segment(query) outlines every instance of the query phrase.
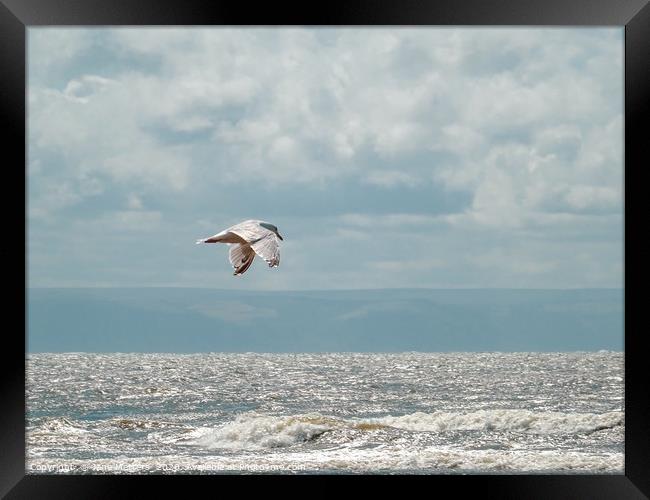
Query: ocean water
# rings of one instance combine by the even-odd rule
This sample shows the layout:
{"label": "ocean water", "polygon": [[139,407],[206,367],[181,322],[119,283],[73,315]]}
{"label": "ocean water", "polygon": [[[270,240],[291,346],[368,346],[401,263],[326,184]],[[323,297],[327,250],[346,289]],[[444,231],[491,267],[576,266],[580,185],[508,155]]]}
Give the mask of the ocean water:
{"label": "ocean water", "polygon": [[26,470],[27,474],[312,474],[317,473],[378,474],[622,474],[624,470],[624,388],[623,353],[405,353],[381,354],[349,353],[298,354],[220,353],[186,355],[172,354],[29,354],[27,360],[27,427]]}

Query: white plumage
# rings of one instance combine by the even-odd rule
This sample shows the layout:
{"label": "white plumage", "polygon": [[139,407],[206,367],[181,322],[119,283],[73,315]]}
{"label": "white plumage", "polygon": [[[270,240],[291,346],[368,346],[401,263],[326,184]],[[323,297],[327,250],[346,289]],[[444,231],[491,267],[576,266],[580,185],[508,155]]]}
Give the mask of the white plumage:
{"label": "white plumage", "polygon": [[241,275],[250,267],[256,254],[266,261],[270,267],[278,267],[280,261],[279,240],[283,240],[276,226],[267,222],[258,220],[246,220],[208,238],[200,239],[195,243],[225,243],[232,246],[229,252],[230,262],[235,271],[233,275]]}

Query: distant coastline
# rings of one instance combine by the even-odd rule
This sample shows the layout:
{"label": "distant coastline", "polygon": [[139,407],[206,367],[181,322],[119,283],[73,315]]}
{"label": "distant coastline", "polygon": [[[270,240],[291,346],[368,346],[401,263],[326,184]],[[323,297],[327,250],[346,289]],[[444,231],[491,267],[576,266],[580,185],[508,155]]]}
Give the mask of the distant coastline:
{"label": "distant coastline", "polygon": [[27,339],[29,352],[418,352],[508,352],[623,351],[623,319],[624,289],[407,289],[274,291],[224,290],[205,288],[158,288],[27,288]]}

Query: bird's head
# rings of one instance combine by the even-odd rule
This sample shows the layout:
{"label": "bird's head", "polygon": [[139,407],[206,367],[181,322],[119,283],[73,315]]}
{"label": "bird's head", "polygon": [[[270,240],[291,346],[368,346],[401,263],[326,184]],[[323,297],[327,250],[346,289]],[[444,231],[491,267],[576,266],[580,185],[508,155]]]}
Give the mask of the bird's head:
{"label": "bird's head", "polygon": [[263,222],[262,221],[259,225],[273,232],[277,235],[279,239],[283,241],[283,237],[279,234],[278,229],[275,225],[269,223]]}

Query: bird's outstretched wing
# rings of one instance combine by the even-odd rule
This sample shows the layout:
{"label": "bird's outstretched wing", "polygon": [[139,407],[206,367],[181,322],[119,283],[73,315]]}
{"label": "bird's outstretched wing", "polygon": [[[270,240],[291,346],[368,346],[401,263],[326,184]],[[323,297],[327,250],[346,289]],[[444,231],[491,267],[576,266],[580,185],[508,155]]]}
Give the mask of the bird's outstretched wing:
{"label": "bird's outstretched wing", "polygon": [[198,239],[195,244],[208,243],[224,243],[228,244],[239,243],[246,243],[247,241],[237,234],[227,230],[208,238]]}
{"label": "bird's outstretched wing", "polygon": [[249,244],[237,244],[232,246],[229,251],[229,258],[231,264],[235,270],[234,275],[241,275],[249,268],[253,261],[256,254]]}
{"label": "bird's outstretched wing", "polygon": [[265,260],[268,263],[269,267],[275,267],[279,266],[280,259],[279,244],[277,237],[273,232],[269,231],[267,235],[258,240],[250,244],[255,253]]}
{"label": "bird's outstretched wing", "polygon": [[275,234],[271,231],[261,226],[257,220],[247,220],[231,227],[225,230],[242,238],[247,242],[252,243],[265,237],[270,234]]}

